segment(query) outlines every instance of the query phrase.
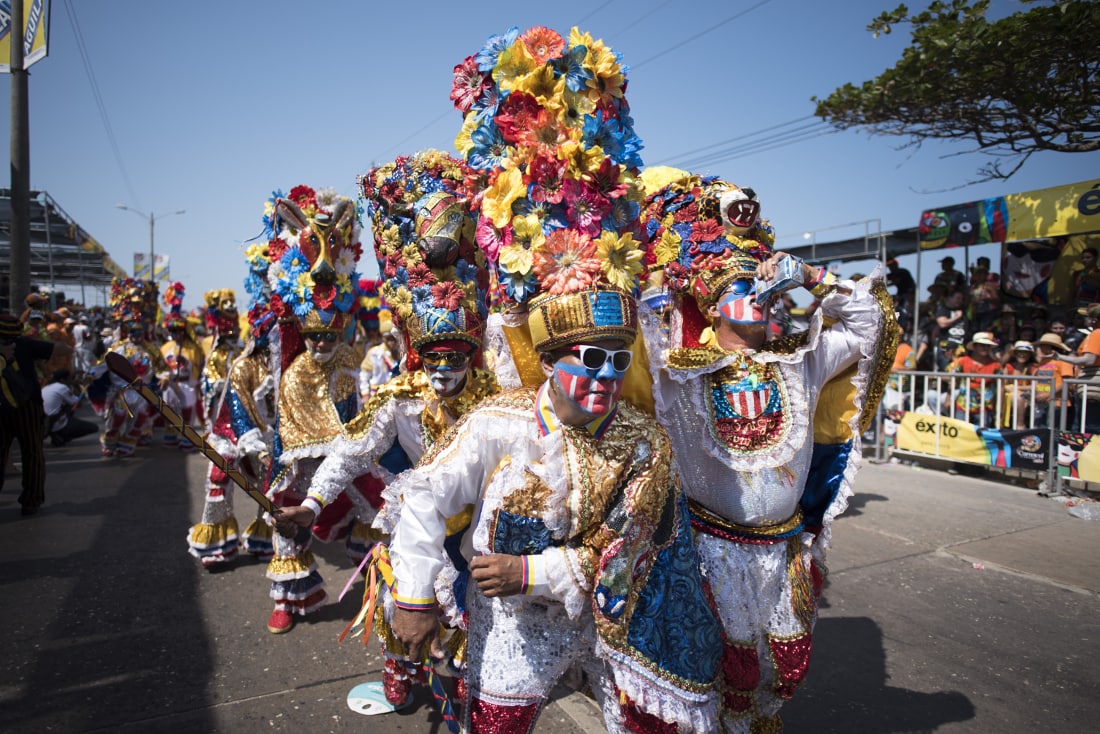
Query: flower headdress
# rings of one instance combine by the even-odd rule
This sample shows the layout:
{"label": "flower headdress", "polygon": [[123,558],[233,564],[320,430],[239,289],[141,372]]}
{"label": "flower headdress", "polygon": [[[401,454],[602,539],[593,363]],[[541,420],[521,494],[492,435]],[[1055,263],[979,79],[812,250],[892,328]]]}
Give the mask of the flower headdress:
{"label": "flower headdress", "polygon": [[382,304],[382,300],[379,293],[380,280],[360,278],[357,285],[357,295],[359,308],[357,313],[359,322],[365,330],[377,332],[379,328],[379,314]]}
{"label": "flower headdress", "polygon": [[358,302],[356,289],[359,277],[356,268],[361,253],[359,210],[355,202],[331,189],[317,190],[302,185],[292,188],[288,196],[277,190],[265,203],[264,221],[269,265],[267,272],[271,309],[281,320],[296,317],[302,330],[339,332],[349,336]]}
{"label": "flower headdress", "polygon": [[208,328],[216,334],[232,333],[239,330],[238,313],[235,292],[231,289],[217,289],[208,291],[204,295],[206,310],[205,322]]}
{"label": "flower headdress", "polygon": [[186,328],[188,324],[186,317],[182,311],[182,305],[185,292],[185,288],[181,282],[173,282],[166,287],[163,297],[163,302],[166,308],[162,325],[165,329],[180,328]]}
{"label": "flower headdress", "polygon": [[650,248],[646,258],[651,268],[663,269],[665,282],[674,293],[691,295],[705,311],[734,280],[753,278],[758,264],[770,256],[774,242],[774,233],[769,223],[759,217],[759,203],[754,192],[714,177],[702,177],[683,172],[681,177],[651,192],[646,201],[646,229]]}
{"label": "flower headdress", "polygon": [[482,50],[456,66],[451,98],[465,119],[455,144],[470,166],[485,177],[476,240],[499,277],[506,303],[530,305],[529,322],[536,349],[552,349],[580,337],[633,339],[636,331],[635,299],[644,270],[642,236],[639,219],[644,193],[636,177],[642,145],[634,130],[626,98],[626,70],[617,54],[600,41],[573,28],[567,40],[551,29],[536,26],[521,34],[517,28],[490,38]]}
{"label": "flower headdress", "polygon": [[155,317],[157,309],[157,290],[155,285],[149,281],[126,277],[112,280],[109,302],[114,320],[120,324],[135,322],[150,325],[155,323]]}
{"label": "flower headdress", "polygon": [[267,275],[270,264],[267,246],[268,235],[264,242],[254,242],[245,251],[245,257],[249,272],[244,281],[244,287],[250,298],[249,309],[247,315],[250,339],[258,346],[265,346],[267,337],[276,319],[270,307],[270,287],[267,280]]}
{"label": "flower headdress", "polygon": [[375,249],[383,279],[379,291],[414,351],[433,342],[459,340],[479,350],[486,313],[486,289],[489,283],[483,256],[474,243],[475,229],[465,182],[470,172],[462,162],[440,151],[428,151],[401,157],[358,178],[372,223]]}

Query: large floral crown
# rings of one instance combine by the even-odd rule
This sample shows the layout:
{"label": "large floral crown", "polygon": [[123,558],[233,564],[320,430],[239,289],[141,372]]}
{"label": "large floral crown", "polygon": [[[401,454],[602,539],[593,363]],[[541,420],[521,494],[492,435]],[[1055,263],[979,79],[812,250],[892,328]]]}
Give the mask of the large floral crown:
{"label": "large floral crown", "polygon": [[714,177],[702,177],[679,171],[679,176],[662,176],[672,181],[654,187],[646,201],[646,234],[651,246],[646,258],[651,268],[663,269],[665,285],[674,292],[692,295],[702,308],[711,305],[734,280],[753,278],[758,264],[771,254],[774,237],[770,224],[759,217],[759,205],[755,192]]}
{"label": "large floral crown", "polygon": [[485,315],[488,279],[483,256],[474,243],[475,228],[465,182],[470,172],[463,162],[439,151],[428,151],[401,157],[358,178],[372,224],[375,249],[383,279],[379,291],[415,351],[432,342],[458,340],[480,348]]}
{"label": "large floral crown", "polygon": [[185,289],[181,282],[173,282],[166,287],[163,297],[163,303],[165,307],[164,317],[162,324],[165,329],[182,328],[187,328],[187,320],[182,311],[182,307]]}
{"label": "large floral crown", "polygon": [[[486,178],[481,198],[477,242],[500,279],[505,303],[530,304],[533,313],[547,297],[581,299],[559,313],[572,313],[578,320],[569,328],[558,318],[558,344],[589,333],[602,316],[631,313],[644,271],[642,234],[639,219],[644,192],[636,177],[642,145],[634,130],[626,98],[626,70],[616,52],[574,27],[567,40],[541,25],[520,33],[517,27],[491,38],[480,51],[456,66],[451,98],[465,119],[455,144],[471,166]],[[620,309],[589,308],[593,299],[605,304],[611,299],[620,301]],[[619,329],[632,340],[635,328],[620,321]],[[536,338],[535,348],[548,348]]]}
{"label": "large floral crown", "polygon": [[270,262],[267,272],[271,310],[281,319],[296,317],[303,330],[349,333],[358,304],[356,267],[363,250],[360,243],[360,212],[356,202],[329,189],[316,190],[302,184],[293,188],[287,196],[277,190],[265,203],[264,219],[265,233],[268,237],[267,255]]}
{"label": "large floral crown", "polygon": [[126,277],[113,279],[109,296],[109,302],[114,320],[119,323],[133,322],[154,323],[155,316],[157,309],[157,287],[150,281]]}

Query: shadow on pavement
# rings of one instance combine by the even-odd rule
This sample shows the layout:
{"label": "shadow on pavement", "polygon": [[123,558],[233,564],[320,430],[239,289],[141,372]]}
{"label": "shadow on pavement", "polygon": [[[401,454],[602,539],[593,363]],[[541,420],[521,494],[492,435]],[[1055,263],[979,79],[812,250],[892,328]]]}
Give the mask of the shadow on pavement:
{"label": "shadow on pavement", "polygon": [[889,686],[881,628],[870,617],[819,618],[814,631],[814,646],[807,681],[780,713],[787,732],[886,734],[909,732],[929,732],[944,724],[972,720],[975,716],[975,706],[963,693],[954,690],[928,693]]}
{"label": "shadow on pavement", "polygon": [[[190,517],[185,455],[153,445],[127,460],[101,460],[95,437],[57,449],[47,448],[47,503],[35,517],[4,523],[0,587],[14,620],[8,622],[7,664],[0,673],[0,717],[5,732],[117,730],[124,725],[185,711],[196,732],[214,730],[207,716],[207,689],[214,665],[203,615],[198,611],[196,567],[179,559]],[[0,509],[6,521],[18,516],[5,497]]]}

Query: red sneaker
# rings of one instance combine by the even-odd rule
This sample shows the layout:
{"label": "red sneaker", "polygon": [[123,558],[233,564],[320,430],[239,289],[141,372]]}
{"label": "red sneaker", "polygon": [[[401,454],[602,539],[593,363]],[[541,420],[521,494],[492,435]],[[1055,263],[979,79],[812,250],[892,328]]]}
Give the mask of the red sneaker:
{"label": "red sneaker", "polygon": [[294,624],[294,619],[292,614],[285,610],[279,609],[275,609],[269,618],[267,625],[268,631],[273,634],[281,634],[290,631]]}

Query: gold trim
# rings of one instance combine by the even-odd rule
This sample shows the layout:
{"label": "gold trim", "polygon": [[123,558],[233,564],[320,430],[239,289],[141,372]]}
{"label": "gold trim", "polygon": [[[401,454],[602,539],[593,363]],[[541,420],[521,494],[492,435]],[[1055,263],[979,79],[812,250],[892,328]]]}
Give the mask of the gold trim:
{"label": "gold trim", "polygon": [[795,513],[787,520],[775,525],[765,526],[746,526],[735,523],[713,513],[689,497],[688,502],[689,510],[704,521],[725,531],[736,534],[769,537],[779,536],[794,531],[803,523],[803,516],[801,508],[796,508]]}

